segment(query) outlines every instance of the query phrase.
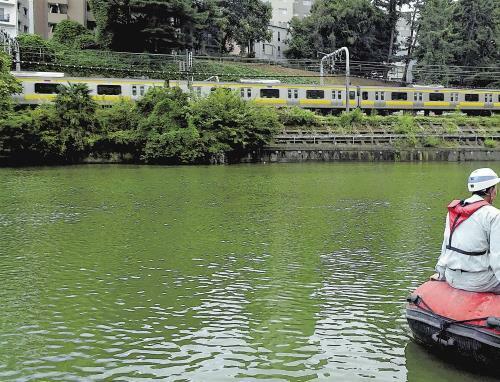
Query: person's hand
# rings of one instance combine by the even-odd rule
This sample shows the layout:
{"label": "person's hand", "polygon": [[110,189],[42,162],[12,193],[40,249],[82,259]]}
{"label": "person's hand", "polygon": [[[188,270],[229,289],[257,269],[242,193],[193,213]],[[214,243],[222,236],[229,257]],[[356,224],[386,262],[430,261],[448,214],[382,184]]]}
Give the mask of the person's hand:
{"label": "person's hand", "polygon": [[439,278],[439,273],[434,273],[436,274],[431,275],[429,279],[433,281],[437,281],[441,280]]}

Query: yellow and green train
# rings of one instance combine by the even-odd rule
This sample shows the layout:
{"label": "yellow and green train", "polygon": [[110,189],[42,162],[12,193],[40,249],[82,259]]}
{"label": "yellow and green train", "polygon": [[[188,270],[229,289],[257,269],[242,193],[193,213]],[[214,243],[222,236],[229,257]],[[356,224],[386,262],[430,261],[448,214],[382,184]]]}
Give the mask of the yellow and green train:
{"label": "yellow and green train", "polygon": [[240,82],[193,81],[189,84],[185,81],[169,81],[149,79],[88,78],[76,77],[66,77],[58,73],[13,73],[22,83],[23,92],[14,96],[20,104],[38,104],[51,101],[57,96],[59,84],[82,83],[87,85],[93,98],[100,103],[108,104],[116,102],[121,99],[138,100],[152,87],[179,87],[186,92],[192,92],[199,96],[206,96],[215,89],[222,88],[236,91],[244,100],[252,100],[258,103],[275,106],[297,106],[310,109],[319,109],[332,112],[345,110],[347,98],[350,108],[359,108],[367,112],[376,110],[381,114],[403,110],[431,112],[439,114],[447,111],[460,110],[468,114],[487,115],[500,112],[500,89],[466,89],[422,86],[406,87],[384,86],[351,86],[347,95],[345,86],[335,85],[305,85],[285,84],[274,81],[247,80]]}

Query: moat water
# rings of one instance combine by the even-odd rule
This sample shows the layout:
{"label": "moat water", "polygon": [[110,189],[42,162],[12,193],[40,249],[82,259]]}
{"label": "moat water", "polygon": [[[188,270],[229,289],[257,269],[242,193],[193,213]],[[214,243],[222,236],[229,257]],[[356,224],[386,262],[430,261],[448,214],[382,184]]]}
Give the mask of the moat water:
{"label": "moat water", "polygon": [[105,165],[41,168],[0,168],[0,381],[457,381],[495,380],[436,357],[412,341],[404,316],[405,297],[431,274],[440,249],[446,204],[454,198],[466,195],[465,180],[472,169],[489,165],[499,170],[499,163],[355,163],[252,165],[209,167],[164,167]]}

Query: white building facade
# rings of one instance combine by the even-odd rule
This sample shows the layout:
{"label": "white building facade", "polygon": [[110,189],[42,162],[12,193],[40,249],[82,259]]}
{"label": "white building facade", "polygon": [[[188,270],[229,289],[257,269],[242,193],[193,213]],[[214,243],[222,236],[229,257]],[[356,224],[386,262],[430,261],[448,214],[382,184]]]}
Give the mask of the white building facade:
{"label": "white building facade", "polygon": [[12,37],[15,37],[24,33],[33,33],[33,0],[0,0],[0,28]]}
{"label": "white building facade", "polygon": [[272,16],[269,27],[272,37],[270,41],[264,41],[256,42],[254,47],[255,57],[261,59],[278,60],[284,58],[284,51],[288,48],[286,43],[289,37],[288,29],[289,23],[294,14],[294,0],[268,0],[272,7]]}

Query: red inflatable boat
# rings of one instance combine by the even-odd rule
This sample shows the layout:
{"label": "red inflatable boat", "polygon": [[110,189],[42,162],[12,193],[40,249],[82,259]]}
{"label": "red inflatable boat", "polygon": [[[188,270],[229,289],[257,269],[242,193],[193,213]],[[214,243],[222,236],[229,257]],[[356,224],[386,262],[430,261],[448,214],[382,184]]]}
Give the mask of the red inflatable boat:
{"label": "red inflatable boat", "polygon": [[443,281],[428,281],[416,289],[408,298],[406,313],[407,320],[416,340],[425,345],[451,353],[455,353],[481,363],[489,367],[500,368],[500,295],[489,293],[483,293],[469,292],[453,288]]}

